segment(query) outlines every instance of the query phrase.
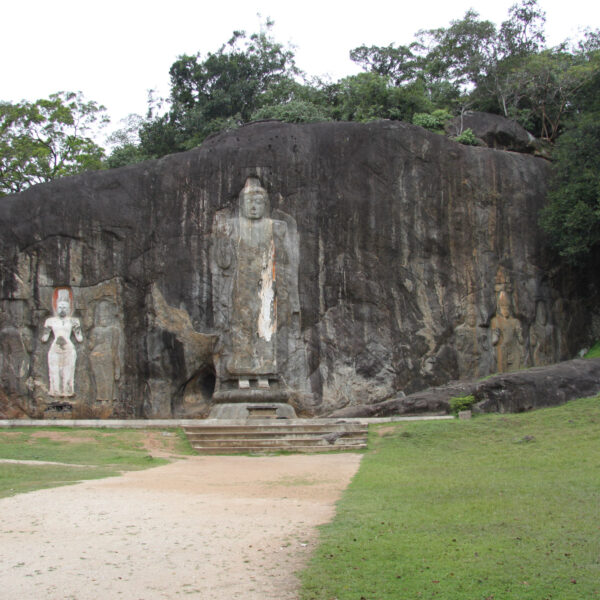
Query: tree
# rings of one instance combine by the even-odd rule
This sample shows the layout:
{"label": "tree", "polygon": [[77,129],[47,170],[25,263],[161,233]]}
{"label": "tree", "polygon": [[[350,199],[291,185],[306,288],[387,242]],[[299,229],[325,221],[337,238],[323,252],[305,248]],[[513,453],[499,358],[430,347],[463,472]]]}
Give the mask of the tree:
{"label": "tree", "polygon": [[103,167],[104,150],[88,136],[94,127],[106,124],[109,120],[104,114],[105,108],[92,101],[85,101],[81,92],[59,92],[46,99],[40,99],[34,102],[23,101],[19,103],[0,102],[0,195],[19,192],[34,184],[45,182],[61,177],[92,169],[99,169]]}
{"label": "tree", "polygon": [[141,146],[144,154],[155,157],[197,146],[211,133],[234,127],[250,121],[255,113],[264,106],[284,103],[290,100],[289,93],[299,72],[295,66],[293,52],[273,40],[269,32],[274,24],[268,20],[260,32],[248,36],[242,31],[235,31],[231,39],[217,51],[202,58],[200,54],[180,56],[170,68],[171,88],[170,99],[171,107],[168,113],[144,123],[140,131]]}
{"label": "tree", "polygon": [[107,143],[113,146],[113,150],[106,160],[106,166],[109,168],[115,168],[140,162],[148,158],[142,152],[140,146],[140,131],[145,123],[144,119],[138,114],[130,114],[127,118],[121,120],[124,126],[116,130],[106,139]]}
{"label": "tree", "polygon": [[421,68],[419,64],[419,57],[413,53],[414,44],[411,46],[400,45],[396,47],[392,44],[385,47],[375,46],[368,47],[363,45],[350,51],[350,57],[352,61],[363,66],[367,70],[388,77],[398,86],[406,82],[414,81]]}
{"label": "tree", "polygon": [[427,78],[433,80],[446,80],[463,89],[473,84],[477,84],[479,80],[487,74],[491,65],[496,60],[497,48],[497,31],[495,25],[489,21],[481,21],[477,12],[471,9],[465,13],[462,20],[451,21],[450,27],[418,31],[417,36],[418,44],[414,47],[419,49],[422,56],[422,68]]}
{"label": "tree", "polygon": [[579,109],[571,118],[557,142],[554,154],[553,174],[549,196],[549,202],[541,214],[541,225],[549,234],[552,245],[566,261],[572,264],[585,264],[592,253],[600,247],[600,70],[579,92]]}
{"label": "tree", "polygon": [[419,81],[399,87],[392,85],[389,76],[381,75],[371,72],[346,77],[333,86],[331,97],[332,106],[332,115],[335,120],[364,122],[377,119],[386,119],[411,121],[414,114],[418,112],[427,112],[433,108],[427,97],[423,84]]}

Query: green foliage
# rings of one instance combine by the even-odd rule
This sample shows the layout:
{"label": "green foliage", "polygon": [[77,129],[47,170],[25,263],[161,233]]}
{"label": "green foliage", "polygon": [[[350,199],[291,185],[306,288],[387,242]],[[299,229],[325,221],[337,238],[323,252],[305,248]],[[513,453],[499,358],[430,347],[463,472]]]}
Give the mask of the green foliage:
{"label": "green foliage", "polygon": [[250,121],[257,111],[268,104],[283,104],[290,101],[290,91],[294,86],[294,77],[299,73],[295,66],[293,52],[273,40],[269,33],[273,23],[267,20],[261,32],[248,36],[242,31],[235,31],[231,39],[217,51],[203,58],[199,55],[181,55],[170,68],[171,88],[170,100],[171,108],[167,114],[150,119],[142,125],[140,132],[141,153],[146,156],[155,157],[197,146],[209,135]]}
{"label": "green foliage", "polygon": [[[109,168],[115,168],[140,162],[150,157],[144,154],[140,146],[140,131],[147,121],[139,115],[131,113],[128,117],[122,120],[123,127],[113,132],[107,139],[107,143],[114,146],[112,152],[106,160],[106,166]],[[152,93],[150,93],[149,101],[152,108]]]}
{"label": "green foliage", "polygon": [[420,31],[417,35],[418,46],[421,50],[423,70],[427,73],[428,77],[439,80],[449,80],[460,86],[464,86],[470,83],[477,83],[483,74],[487,73],[495,58],[497,45],[497,33],[495,25],[489,21],[480,21],[478,13],[471,9],[465,13],[463,20],[452,21],[449,27]]}
{"label": "green foliage", "polygon": [[478,143],[477,139],[473,132],[470,128],[467,128],[459,135],[453,138],[456,141],[462,144],[467,145],[471,145],[475,146],[479,144]]}
{"label": "green foliage", "polygon": [[415,80],[420,69],[419,58],[413,51],[412,46],[400,46],[396,47],[391,44],[386,47],[372,46],[368,47],[363,45],[350,51],[350,56],[351,60],[363,66],[365,69],[377,74],[387,77],[397,86],[407,82]]}
{"label": "green foliage", "polygon": [[540,219],[541,225],[548,233],[552,244],[563,258],[570,263],[583,265],[600,245],[600,99],[600,71],[583,91],[585,96],[583,107],[589,108],[573,117],[558,140],[554,154],[553,177],[549,194],[549,204],[542,210]]}
{"label": "green foliage", "polygon": [[103,125],[109,120],[104,114],[105,108],[92,101],[85,101],[81,93],[60,92],[30,103],[25,101],[18,103],[0,102],[0,196],[21,191],[32,185],[88,170],[103,168],[104,150],[89,137],[94,127]]}
{"label": "green foliage", "polygon": [[135,164],[147,159],[138,145],[129,143],[123,146],[120,146],[114,149],[110,155],[106,160],[106,166],[109,168],[116,168],[132,164]]}
{"label": "green foliage", "polygon": [[460,411],[470,410],[473,405],[476,401],[474,395],[468,395],[461,397],[452,397],[450,400],[450,410],[451,414],[457,416]]}
{"label": "green foliage", "polygon": [[401,87],[394,87],[391,83],[389,77],[370,72],[347,77],[336,84],[333,96],[333,105],[332,114],[335,120],[367,122],[375,119],[412,120],[412,116],[417,112],[424,112],[432,108],[431,104],[427,98],[422,83],[418,81]]}
{"label": "green foliage", "polygon": [[558,407],[514,415],[485,415],[477,419],[393,424],[395,430],[371,428],[369,452],[363,457],[360,469],[337,505],[335,520],[321,528],[320,543],[302,576],[302,600],[412,599],[416,598],[534,600],[557,598],[568,600],[597,597],[600,592],[600,566],[597,553],[597,528],[600,481],[600,447],[598,429],[600,422],[600,396]]}
{"label": "green foliage", "polygon": [[430,113],[414,113],[412,123],[429,130],[439,133],[443,133],[445,125],[452,117],[451,113],[447,110],[443,109],[437,109]]}
{"label": "green foliage", "polygon": [[588,359],[595,358],[600,358],[600,341],[597,341],[590,349],[585,355],[584,358]]}
{"label": "green foliage", "polygon": [[326,121],[331,120],[326,109],[321,106],[317,105],[305,100],[292,100],[284,104],[277,104],[264,106],[256,111],[252,116],[252,120],[269,119],[275,119],[290,123],[313,122]]}

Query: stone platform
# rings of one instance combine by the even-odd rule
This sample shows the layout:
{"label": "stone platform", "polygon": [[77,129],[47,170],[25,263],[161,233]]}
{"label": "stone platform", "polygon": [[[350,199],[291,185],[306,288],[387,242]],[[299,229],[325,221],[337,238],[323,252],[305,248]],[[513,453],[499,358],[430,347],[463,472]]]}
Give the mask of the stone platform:
{"label": "stone platform", "polygon": [[[240,426],[247,423],[248,419],[234,419],[228,420],[216,419],[68,419],[0,419],[0,428],[31,427],[59,427],[82,428],[106,428],[159,429],[183,427],[190,427],[196,425],[216,426],[229,425]],[[427,415],[425,416],[406,416],[339,418],[302,418],[286,420],[286,423],[299,424],[340,423],[351,423],[374,424],[393,422],[429,420],[446,420],[455,418],[448,415]],[[273,419],[252,419],[252,425],[273,425]]]}
{"label": "stone platform", "polygon": [[209,419],[258,419],[262,418],[273,419],[296,419],[296,414],[294,408],[288,404],[274,402],[246,403],[215,404],[212,408],[209,415]]}

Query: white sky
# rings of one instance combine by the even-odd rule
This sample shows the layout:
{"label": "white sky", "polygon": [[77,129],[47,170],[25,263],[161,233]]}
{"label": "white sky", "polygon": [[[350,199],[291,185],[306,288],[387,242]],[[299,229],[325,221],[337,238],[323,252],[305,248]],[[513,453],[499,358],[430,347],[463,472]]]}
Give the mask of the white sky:
{"label": "white sky", "polygon": [[[86,0],[5,0],[0,11],[0,101],[36,100],[58,91],[82,91],[88,100],[94,100],[106,106],[112,122],[108,130],[120,127],[119,121],[131,113],[145,114],[148,89],[153,89],[166,97],[169,89],[168,70],[179,54],[214,51],[229,39],[233,30],[243,29],[250,33],[257,31],[261,22],[256,13],[275,20],[273,36],[277,42],[294,44],[297,65],[309,75],[330,75],[333,80],[360,71],[348,57],[350,49],[362,45],[408,44],[417,30],[445,26],[452,20],[462,18],[467,9],[473,8],[484,18],[499,24],[507,18],[509,8],[517,0],[414,0],[407,2],[396,0],[307,0],[293,3],[282,0],[203,0],[103,0],[97,3]],[[547,42],[551,45],[575,36],[580,27],[600,28],[600,2],[593,0],[538,0],[546,15]]]}

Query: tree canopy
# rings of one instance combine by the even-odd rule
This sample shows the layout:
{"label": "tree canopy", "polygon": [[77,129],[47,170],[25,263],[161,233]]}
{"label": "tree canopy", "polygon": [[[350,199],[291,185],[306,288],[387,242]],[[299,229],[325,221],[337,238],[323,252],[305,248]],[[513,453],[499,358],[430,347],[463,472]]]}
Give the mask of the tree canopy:
{"label": "tree canopy", "polygon": [[92,101],[85,101],[81,93],[59,92],[46,99],[29,102],[24,101],[18,103],[0,102],[0,196],[21,191],[33,184],[44,182],[60,177],[103,167],[104,150],[88,136],[92,126],[106,123],[105,108]]}

